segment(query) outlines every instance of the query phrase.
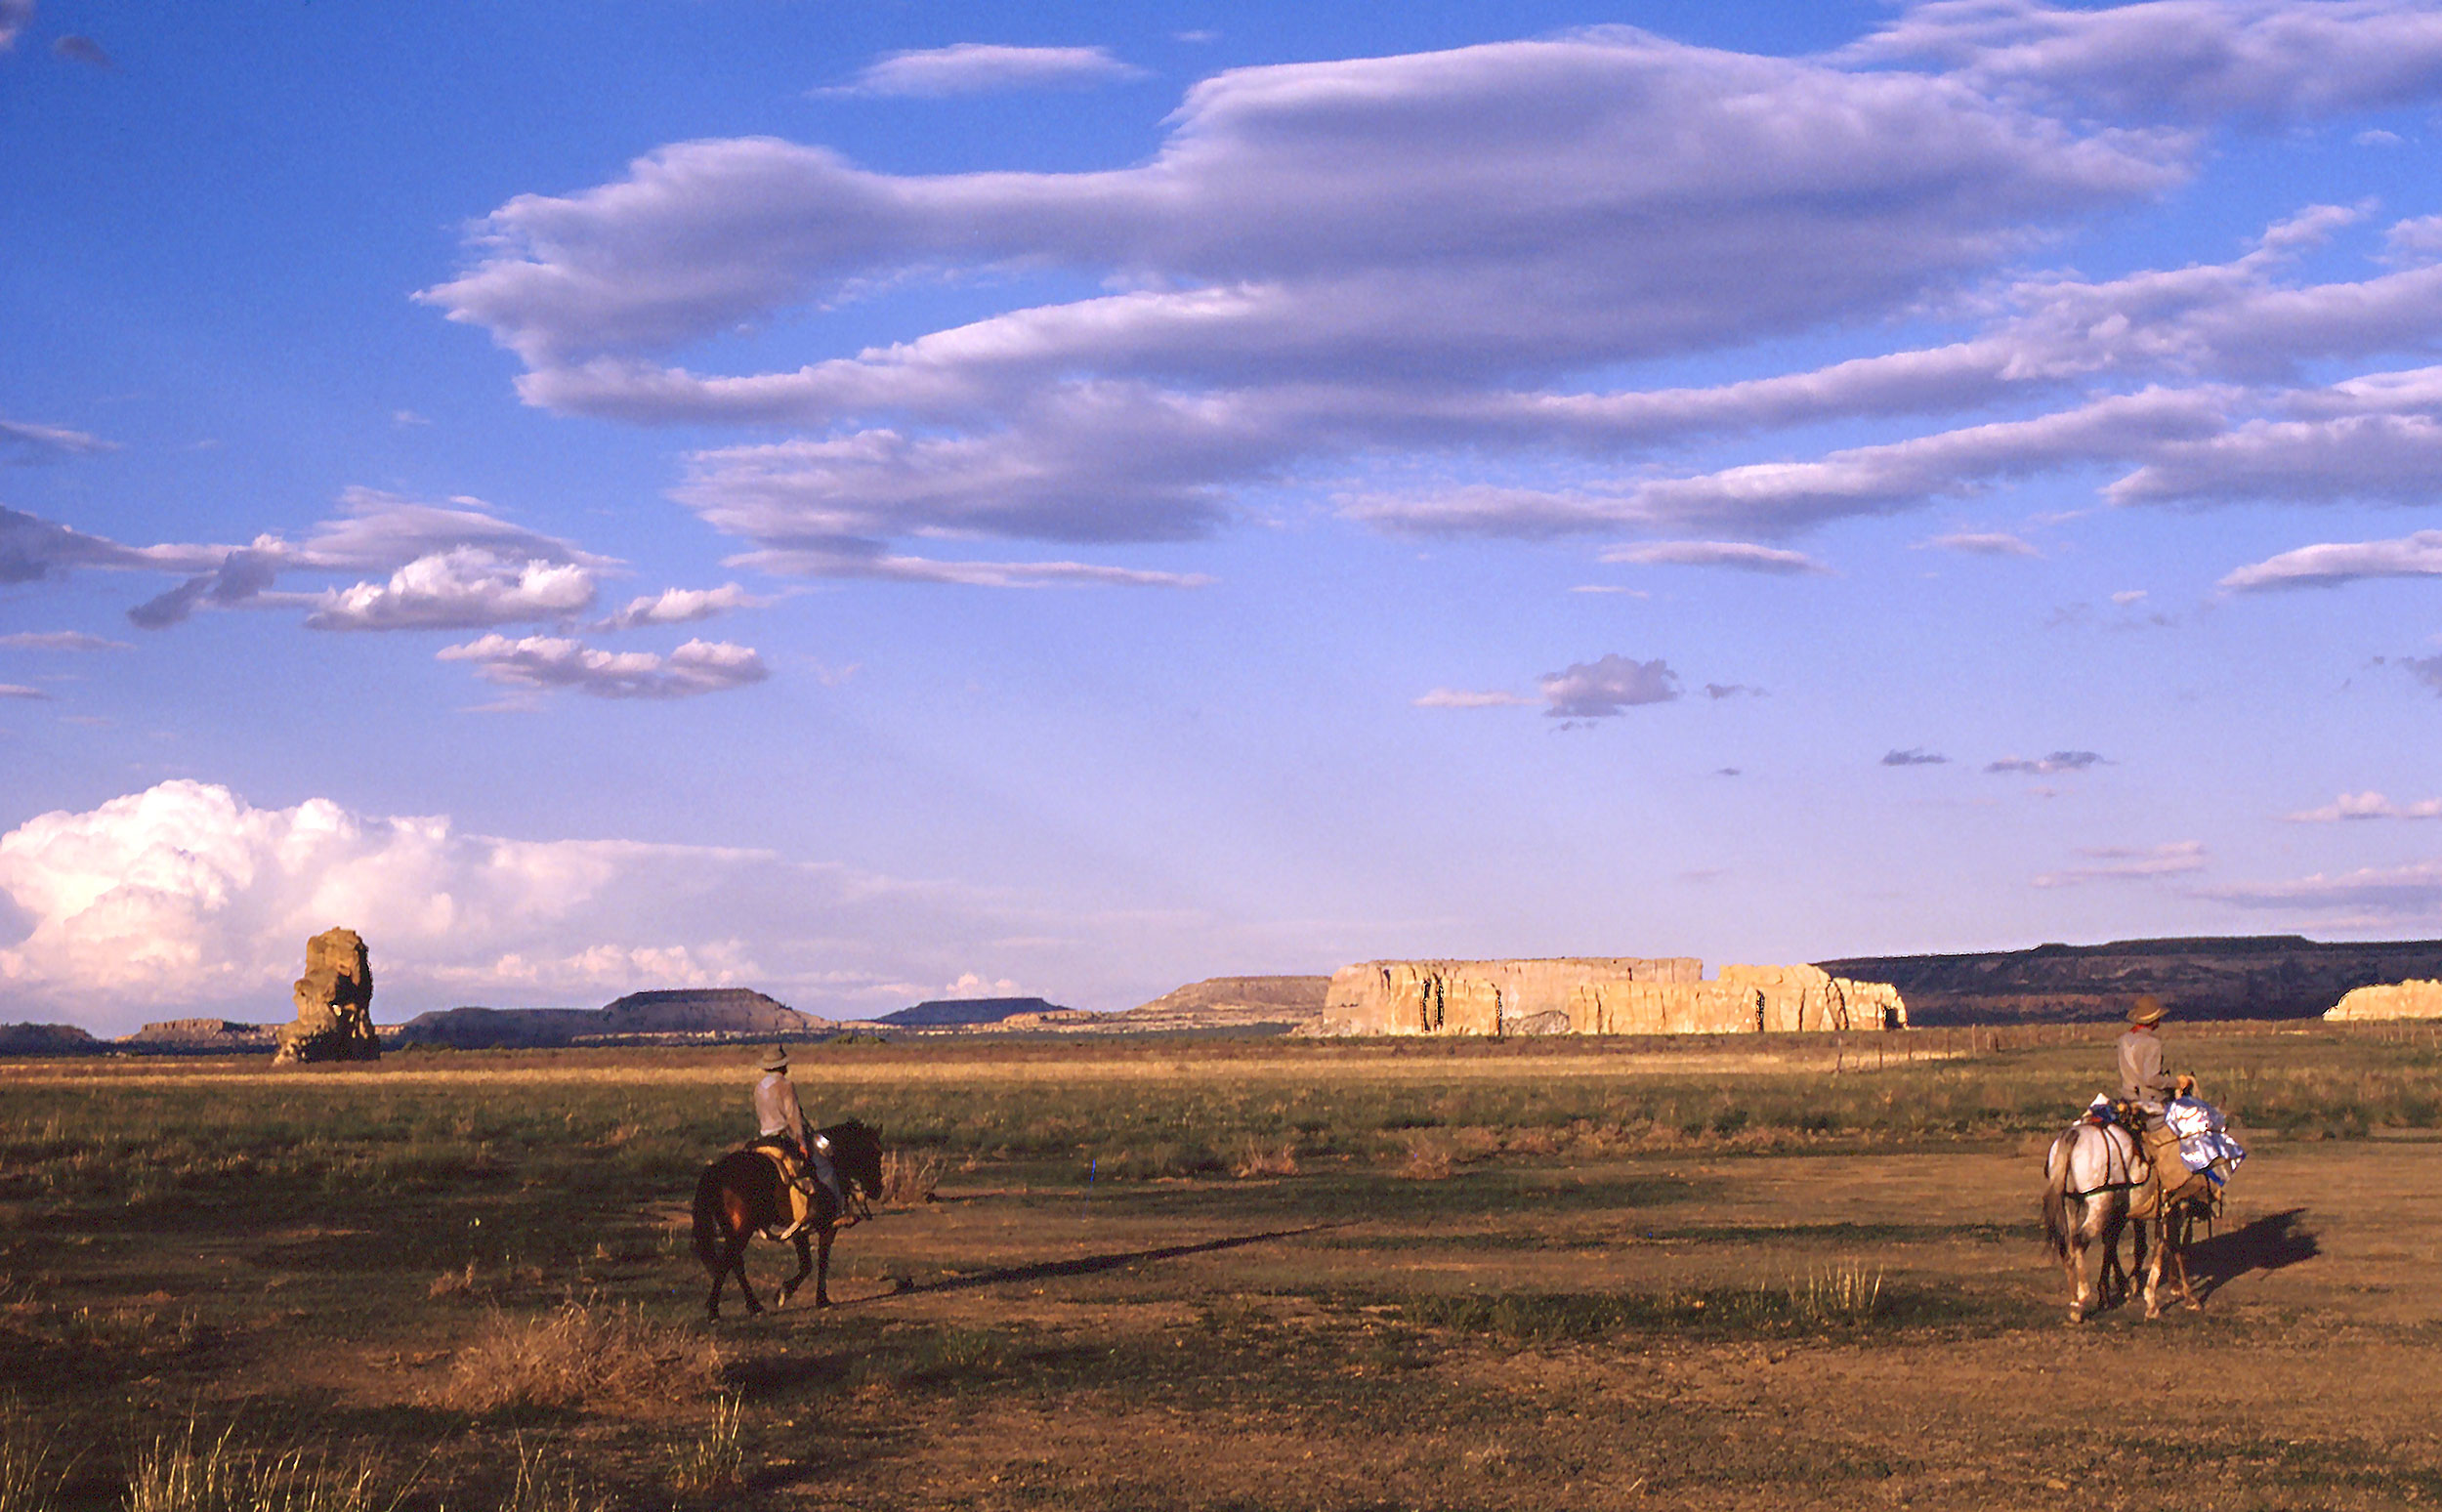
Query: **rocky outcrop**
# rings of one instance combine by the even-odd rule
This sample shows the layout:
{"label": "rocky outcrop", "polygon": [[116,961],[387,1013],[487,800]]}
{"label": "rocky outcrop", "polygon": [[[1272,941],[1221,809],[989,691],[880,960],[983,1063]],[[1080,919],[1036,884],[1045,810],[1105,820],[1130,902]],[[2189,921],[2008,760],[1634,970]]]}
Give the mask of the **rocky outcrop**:
{"label": "rocky outcrop", "polygon": [[1324,1015],[1331,979],[1324,976],[1217,977],[1193,984],[1107,1019],[1107,1027],[1116,1032],[1201,1032],[1283,1033],[1312,1022]]}
{"label": "rocky outcrop", "polygon": [[2085,945],[2053,944],[2023,950],[1965,954],[1844,958],[1817,962],[1835,976],[1889,983],[1905,993],[1912,1020],[1920,1026],[2119,1020],[2137,994],[2150,993],[2164,1000],[2175,1020],[2301,1019],[2322,1016],[2346,992],[2361,987],[2442,977],[2442,941],[2319,943],[2297,936],[2143,939]]}
{"label": "rocky outcrop", "polygon": [[234,1022],[214,1018],[191,1018],[150,1023],[118,1041],[121,1046],[142,1053],[195,1054],[244,1054],[277,1050],[280,1026]]}
{"label": "rocky outcrop", "polygon": [[1343,968],[1330,981],[1325,1012],[1303,1032],[1325,1034],[1506,1035],[1511,1034],[1667,1034],[1847,1030],[1906,1028],[1906,1006],[1890,986],[1835,978],[1814,966],[1725,966],[1716,980],[1705,980],[1700,960],[1682,957],[1464,961],[1374,961]]}
{"label": "rocky outcrop", "polygon": [[2348,992],[2323,1016],[2329,1021],[2442,1020],[2442,980],[2412,980],[2396,984],[2362,987]]}
{"label": "rocky outcrop", "polygon": [[368,953],[361,938],[353,930],[334,927],[308,942],[306,974],[294,984],[292,994],[297,1013],[296,1022],[280,1028],[274,1064],[282,1064],[379,1059],[380,1044],[369,1016],[373,983]]}
{"label": "rocky outcrop", "polygon": [[742,988],[651,989],[627,994],[601,1008],[599,1028],[589,1032],[609,1034],[729,1033],[780,1035],[824,1032],[837,1028],[835,1023],[791,1008],[760,991]]}

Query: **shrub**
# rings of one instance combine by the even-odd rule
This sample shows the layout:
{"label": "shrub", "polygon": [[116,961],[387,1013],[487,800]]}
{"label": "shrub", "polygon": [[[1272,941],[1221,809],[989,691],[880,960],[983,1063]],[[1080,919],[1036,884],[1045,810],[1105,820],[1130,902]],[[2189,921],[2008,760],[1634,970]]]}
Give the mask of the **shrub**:
{"label": "shrub", "polygon": [[548,1314],[520,1318],[496,1314],[480,1339],[457,1353],[450,1378],[438,1395],[439,1405],[463,1410],[482,1411],[520,1406],[613,1407],[712,1391],[719,1376],[718,1351],[707,1341],[648,1320],[631,1307],[602,1308],[572,1299]]}

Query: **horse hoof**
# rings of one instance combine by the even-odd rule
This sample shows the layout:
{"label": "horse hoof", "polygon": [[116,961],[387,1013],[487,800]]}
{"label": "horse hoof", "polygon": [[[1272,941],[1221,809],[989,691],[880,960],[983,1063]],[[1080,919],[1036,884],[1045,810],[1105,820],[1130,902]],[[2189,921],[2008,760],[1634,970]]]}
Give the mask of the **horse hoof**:
{"label": "horse hoof", "polygon": [[2081,1307],[2074,1305],[2068,1309],[2068,1321],[2073,1326],[2083,1322],[2084,1315],[2084,1311]]}

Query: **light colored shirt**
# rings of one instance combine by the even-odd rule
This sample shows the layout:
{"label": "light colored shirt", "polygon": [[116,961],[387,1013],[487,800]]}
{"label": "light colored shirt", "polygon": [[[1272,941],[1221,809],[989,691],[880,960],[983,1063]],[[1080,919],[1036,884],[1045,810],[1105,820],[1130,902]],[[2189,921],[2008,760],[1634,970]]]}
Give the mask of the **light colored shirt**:
{"label": "light colored shirt", "polygon": [[2122,1098],[2157,1109],[2168,1101],[2175,1091],[2175,1079],[2165,1070],[2162,1043],[2158,1034],[2132,1028],[2118,1040],[2118,1059]]}
{"label": "light colored shirt", "polygon": [[805,1121],[793,1085],[784,1072],[769,1072],[755,1086],[752,1098],[762,1135],[784,1134],[797,1141],[801,1147],[805,1144]]}

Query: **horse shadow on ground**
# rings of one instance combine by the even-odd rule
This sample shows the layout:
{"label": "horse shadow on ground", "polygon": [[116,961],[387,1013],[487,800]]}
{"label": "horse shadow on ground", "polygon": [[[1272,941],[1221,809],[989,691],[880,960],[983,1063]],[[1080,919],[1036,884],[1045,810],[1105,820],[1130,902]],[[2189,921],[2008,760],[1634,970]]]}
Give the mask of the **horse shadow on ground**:
{"label": "horse shadow on ground", "polygon": [[947,1292],[1000,1284],[1104,1273],[1138,1264],[1224,1251],[1248,1245],[1305,1236],[1344,1226],[1339,1223],[1320,1223],[1294,1228],[1230,1237],[1198,1242],[1102,1254],[1001,1268],[920,1282],[901,1279],[893,1290],[863,1298],[843,1300],[839,1306],[857,1306],[912,1294]]}
{"label": "horse shadow on ground", "polygon": [[2321,1252],[2318,1235],[2301,1224],[2304,1208],[2293,1208],[2261,1216],[2238,1228],[2226,1230],[2190,1244],[2186,1260],[2192,1285],[2200,1301],[2206,1300],[2227,1283],[2249,1274],[2276,1272],[2318,1256]]}

